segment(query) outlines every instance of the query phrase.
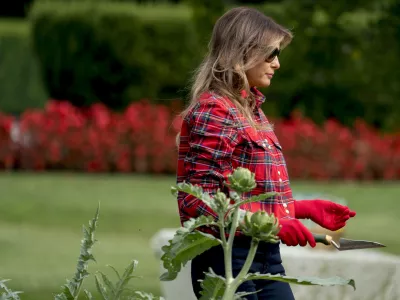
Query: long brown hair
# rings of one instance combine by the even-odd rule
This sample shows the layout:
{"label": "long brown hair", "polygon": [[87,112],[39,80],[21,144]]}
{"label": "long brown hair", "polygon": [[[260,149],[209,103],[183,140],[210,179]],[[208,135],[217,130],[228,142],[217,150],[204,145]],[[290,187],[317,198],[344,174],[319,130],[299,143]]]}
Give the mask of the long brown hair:
{"label": "long brown hair", "polygon": [[253,117],[254,101],[242,97],[241,91],[245,91],[247,95],[252,95],[246,75],[246,71],[250,69],[263,60],[274,50],[275,45],[279,44],[281,49],[287,46],[291,41],[293,36],[289,30],[278,24],[271,18],[265,15],[256,9],[244,7],[237,7],[228,11],[218,19],[214,27],[211,39],[208,46],[209,51],[200,66],[195,72],[192,82],[189,106],[180,114],[183,118],[187,113],[198,101],[202,93],[209,91],[228,98],[237,106],[239,112],[243,114],[252,126],[257,127]]}

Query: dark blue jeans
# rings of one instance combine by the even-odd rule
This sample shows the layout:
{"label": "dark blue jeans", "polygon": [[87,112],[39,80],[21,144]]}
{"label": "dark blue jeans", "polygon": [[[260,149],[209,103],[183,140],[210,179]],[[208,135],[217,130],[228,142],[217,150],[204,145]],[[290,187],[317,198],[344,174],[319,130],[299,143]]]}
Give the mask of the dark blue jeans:
{"label": "dark blue jeans", "polygon": [[[211,267],[216,274],[223,276],[225,275],[223,250],[221,246],[215,246],[193,259],[191,269],[192,284],[195,295],[199,300],[201,288],[199,280],[205,277],[204,273]],[[294,296],[289,284],[283,282],[271,280],[256,280],[244,282],[238,289],[237,292],[253,292],[262,290],[256,294],[245,296],[247,300],[259,300],[263,299],[272,300],[294,300]],[[249,272],[254,273],[259,272],[263,274],[267,273],[276,274],[285,274],[285,272],[280,255],[279,244],[260,243],[252,265]],[[232,253],[232,266],[233,276],[236,276],[240,271],[246,259],[250,245],[250,240],[246,238],[239,240],[236,237]]]}

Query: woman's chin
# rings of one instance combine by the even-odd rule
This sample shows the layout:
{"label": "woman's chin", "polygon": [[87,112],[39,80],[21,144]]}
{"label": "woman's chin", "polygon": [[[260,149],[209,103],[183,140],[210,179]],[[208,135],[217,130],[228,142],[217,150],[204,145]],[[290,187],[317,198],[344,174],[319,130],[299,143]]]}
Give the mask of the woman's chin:
{"label": "woman's chin", "polygon": [[258,86],[259,87],[263,88],[268,87],[270,86],[271,82],[272,81],[268,78],[265,79],[262,80],[262,82],[261,80]]}

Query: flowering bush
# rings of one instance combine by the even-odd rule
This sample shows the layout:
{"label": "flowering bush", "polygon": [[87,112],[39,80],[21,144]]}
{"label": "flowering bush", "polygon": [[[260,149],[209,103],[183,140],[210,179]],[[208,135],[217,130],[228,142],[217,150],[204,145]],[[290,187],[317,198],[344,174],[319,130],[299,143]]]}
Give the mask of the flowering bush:
{"label": "flowering bush", "polygon": [[12,126],[14,119],[13,117],[4,115],[0,111],[0,169],[8,169],[12,168],[15,162],[16,158],[16,154],[11,137],[12,133]]}
{"label": "flowering bush", "polygon": [[[169,173],[174,172],[176,159],[175,138],[179,124],[173,121],[174,114],[165,106],[154,106],[145,101],[134,103],[121,113],[112,112],[101,104],[96,104],[85,110],[79,109],[66,102],[50,101],[44,110],[29,110],[22,114],[19,121],[19,134],[13,139],[14,153],[18,158],[13,165],[9,163],[4,167],[9,168],[13,167],[31,170],[51,170],[58,169],[95,172],[153,172],[158,173],[165,172]],[[0,136],[2,140],[9,140],[9,135],[5,134]],[[2,154],[4,145],[2,141],[0,148]],[[10,129],[9,125],[6,130]]]}
{"label": "flowering bush", "polygon": [[343,126],[334,120],[327,120],[321,128],[314,123],[295,112],[289,121],[277,121],[276,126],[276,134],[280,140],[283,148],[291,177],[305,179],[350,179],[365,180],[384,179],[391,180],[400,178],[400,134],[382,134],[359,119],[351,129]]}
{"label": "flowering bush", "polygon": [[[119,113],[111,111],[101,104],[95,104],[85,110],[76,108],[66,101],[49,101],[44,110],[28,110],[18,119],[0,113],[0,169],[53,170],[66,170],[96,172],[124,172],[175,173],[177,152],[175,138],[182,122],[177,115],[177,109],[161,105],[154,105],[144,100],[132,104],[124,111]],[[289,120],[272,120],[275,125],[275,131],[282,145],[291,178],[302,179],[344,179],[361,180],[384,179],[400,179],[400,134],[381,134],[359,119],[352,128],[345,127],[334,120],[327,120],[321,128],[310,120],[295,112]]]}

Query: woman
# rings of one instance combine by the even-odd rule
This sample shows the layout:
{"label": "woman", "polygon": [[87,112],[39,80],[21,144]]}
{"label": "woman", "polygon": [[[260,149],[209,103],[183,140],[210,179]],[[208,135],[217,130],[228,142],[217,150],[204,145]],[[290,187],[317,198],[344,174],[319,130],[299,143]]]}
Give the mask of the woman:
{"label": "woman", "polygon": [[[209,52],[195,74],[192,87],[191,102],[183,114],[183,122],[179,139],[179,153],[177,175],[177,183],[185,181],[202,187],[204,191],[214,195],[218,189],[227,192],[223,183],[236,167],[244,167],[254,173],[257,185],[254,190],[243,195],[246,197],[272,191],[279,192],[279,196],[259,202],[246,204],[241,207],[241,212],[262,210],[277,216],[282,227],[278,235],[282,243],[291,246],[315,246],[315,241],[311,233],[298,219],[307,218],[330,230],[337,230],[345,226],[346,221],[356,213],[346,207],[329,201],[316,199],[307,201],[297,201],[293,198],[281,145],[274,133],[271,125],[261,109],[261,105],[266,98],[258,91],[257,87],[268,87],[280,65],[278,57],[281,50],[291,42],[292,35],[289,31],[255,9],[239,7],[227,12],[216,22],[209,45]],[[216,274],[224,275],[224,264],[222,247],[214,247],[192,260],[192,283],[195,294],[199,299],[201,289],[199,280],[204,278],[204,273],[211,267]],[[277,281],[260,280],[244,282],[237,291],[251,292],[260,291],[247,297],[247,299],[294,299],[289,284]],[[250,271],[263,273],[284,274],[279,248],[279,244],[261,243]],[[180,191],[178,200],[181,222],[200,215],[210,215],[216,217],[215,213],[200,200]],[[245,261],[249,248],[249,238],[239,234],[235,239],[232,257],[234,277],[239,272]],[[219,236],[215,229],[207,229],[209,233]]]}

